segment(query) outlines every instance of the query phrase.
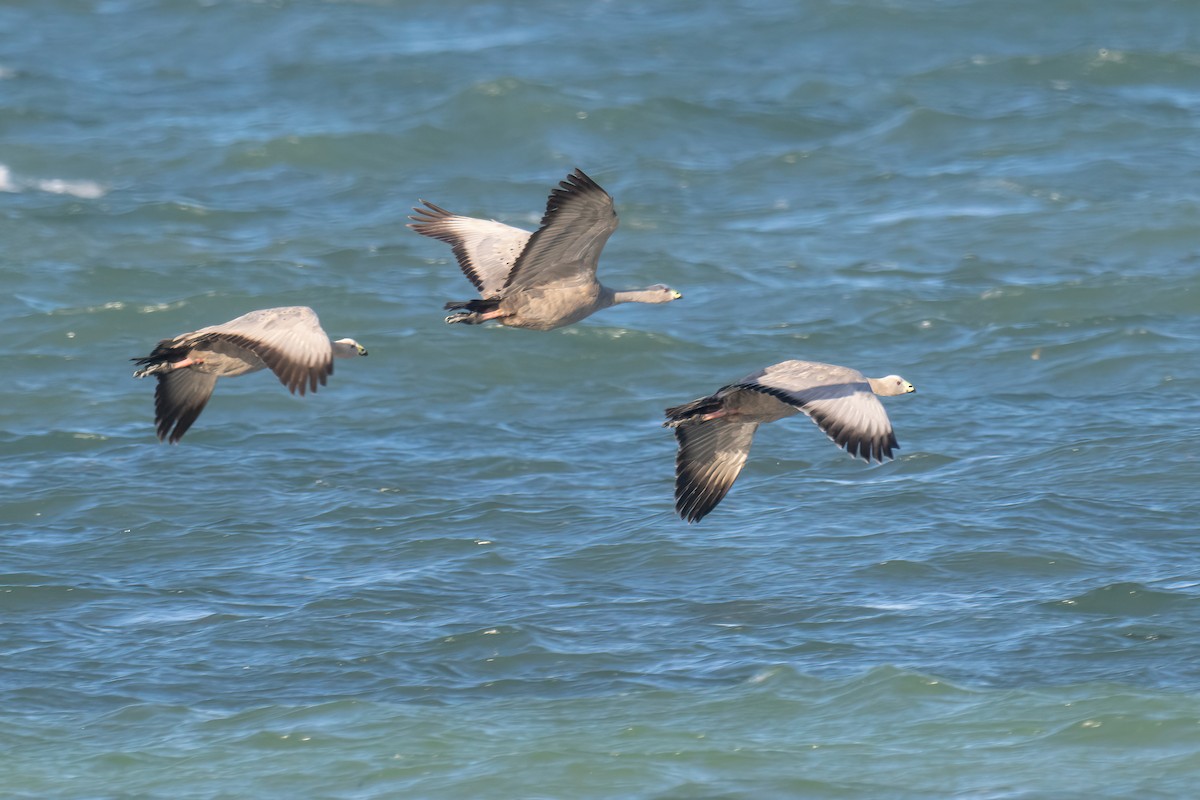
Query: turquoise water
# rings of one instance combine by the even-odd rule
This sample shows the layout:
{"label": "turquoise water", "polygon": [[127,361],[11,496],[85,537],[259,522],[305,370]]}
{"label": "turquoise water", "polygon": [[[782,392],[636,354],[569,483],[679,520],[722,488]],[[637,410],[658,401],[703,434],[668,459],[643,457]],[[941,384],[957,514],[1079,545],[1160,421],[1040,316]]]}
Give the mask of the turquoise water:
{"label": "turquoise water", "polygon": [[[0,589],[0,796],[18,798],[1168,798],[1192,796],[1200,779],[1200,470],[1196,398],[1200,391],[1200,7],[1189,3],[947,2],[287,2],[25,0],[0,7]],[[550,187],[578,165],[613,194],[622,221],[600,264],[610,286],[673,285],[686,296],[670,306],[621,306],[554,333],[443,325],[441,303],[470,296],[447,247],[403,227],[417,199],[531,228]],[[803,418],[764,426],[741,479],[712,515],[689,527],[672,513],[674,442],[661,411],[788,357],[820,360],[910,379],[918,393],[885,400],[901,445],[897,461],[870,468],[843,455]],[[331,336],[361,340],[371,358],[343,363],[317,395],[291,397],[270,374],[227,380],[179,447],[155,442],[151,382],[132,380],[132,363],[159,339],[269,306],[313,305]]]}

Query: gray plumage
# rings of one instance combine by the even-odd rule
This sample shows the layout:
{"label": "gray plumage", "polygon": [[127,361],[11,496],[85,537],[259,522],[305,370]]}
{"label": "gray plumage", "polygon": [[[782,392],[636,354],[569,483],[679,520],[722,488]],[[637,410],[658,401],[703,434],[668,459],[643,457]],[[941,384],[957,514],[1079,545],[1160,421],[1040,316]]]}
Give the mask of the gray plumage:
{"label": "gray plumage", "polygon": [[666,410],[665,426],[674,428],[677,441],[675,499],[677,513],[688,522],[698,522],[723,499],[745,464],[758,425],[804,412],[840,447],[865,461],[890,459],[899,447],[886,411],[876,396],[892,396],[916,391],[912,385],[895,374],[881,379],[866,378],[855,369],[815,362],[789,360],[766,368],[722,388],[712,395]]}
{"label": "gray plumage", "polygon": [[616,291],[602,285],[595,276],[601,250],[619,224],[612,199],[602,188],[577,168],[551,192],[539,229],[533,233],[497,222],[455,215],[427,201],[415,209],[409,226],[419,233],[449,243],[463,273],[479,291],[481,299],[446,303],[445,309],[457,312],[446,317],[447,323],[478,324],[491,319],[510,327],[548,330],[574,323],[601,309],[623,302],[666,303],[683,296],[662,283],[642,290]]}
{"label": "gray plumage", "polygon": [[156,376],[155,408],[158,439],[176,443],[196,420],[210,398],[218,378],[236,376],[269,368],[292,393],[317,390],[333,371],[333,359],[368,355],[367,351],[352,338],[332,342],[321,327],[316,313],[309,307],[281,307],[253,311],[228,322],[160,341],[149,356],[133,359],[141,368],[134,372],[134,377]]}

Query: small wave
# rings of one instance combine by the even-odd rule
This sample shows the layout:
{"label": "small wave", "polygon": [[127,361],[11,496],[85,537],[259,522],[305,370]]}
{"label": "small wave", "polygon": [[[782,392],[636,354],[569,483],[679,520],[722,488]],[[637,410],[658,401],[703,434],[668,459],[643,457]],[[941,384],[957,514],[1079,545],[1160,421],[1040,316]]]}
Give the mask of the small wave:
{"label": "small wave", "polygon": [[1189,598],[1182,593],[1152,589],[1137,583],[1125,582],[1106,585],[1075,596],[1044,604],[1046,607],[1082,613],[1127,616],[1152,616],[1188,602]]}
{"label": "small wave", "polygon": [[53,194],[63,194],[86,199],[97,199],[107,194],[107,189],[100,184],[92,181],[76,180],[24,178],[16,179],[6,165],[0,164],[0,191],[15,193],[30,190],[35,190]]}
{"label": "small wave", "polygon": [[154,304],[149,304],[143,305],[138,308],[138,312],[144,314],[154,313],[182,308],[188,303],[185,299],[171,302],[162,302]]}

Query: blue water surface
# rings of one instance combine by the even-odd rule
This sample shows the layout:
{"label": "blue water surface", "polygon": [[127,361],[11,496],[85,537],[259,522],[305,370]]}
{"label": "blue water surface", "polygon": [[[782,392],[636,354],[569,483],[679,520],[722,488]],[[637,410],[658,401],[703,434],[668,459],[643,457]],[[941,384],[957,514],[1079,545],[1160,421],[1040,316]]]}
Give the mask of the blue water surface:
{"label": "blue water surface", "polygon": [[[1200,782],[1200,470],[1196,398],[1200,391],[1200,6],[1185,2],[914,0],[671,2],[19,0],[0,7],[0,612],[0,796],[24,798],[1183,798]],[[685,296],[669,306],[621,306],[552,333],[443,324],[442,303],[472,296],[447,247],[404,227],[418,199],[533,230],[554,184],[579,166],[613,195],[621,222],[601,260],[601,278],[618,289],[666,282]],[[902,446],[895,461],[869,468],[840,452],[801,416],[762,427],[740,480],[713,514],[690,526],[672,512],[674,442],[661,411],[789,357],[829,362],[913,381],[917,394],[884,400]],[[132,363],[162,338],[284,304],[313,306],[330,335],[361,340],[371,357],[342,363],[318,393],[295,398],[267,373],[226,380],[178,447],[155,442],[152,382],[131,379]]]}

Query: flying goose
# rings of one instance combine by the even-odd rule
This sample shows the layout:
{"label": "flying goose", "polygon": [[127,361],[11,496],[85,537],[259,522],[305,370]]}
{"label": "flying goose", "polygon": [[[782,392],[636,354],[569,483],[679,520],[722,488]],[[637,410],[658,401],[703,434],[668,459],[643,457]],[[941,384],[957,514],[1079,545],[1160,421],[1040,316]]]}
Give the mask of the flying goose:
{"label": "flying goose", "polygon": [[141,368],[134,372],[135,378],[157,375],[155,406],[158,439],[176,443],[196,420],[210,398],[218,378],[236,376],[269,368],[292,393],[305,394],[306,389],[316,391],[333,371],[333,359],[366,356],[368,351],[353,339],[347,338],[331,342],[313,309],[301,306],[255,310],[228,322],[160,341],[149,356],[133,359]]}
{"label": "flying goose", "polygon": [[758,425],[804,412],[842,449],[867,461],[890,459],[899,447],[886,411],[876,396],[894,396],[916,391],[912,384],[895,374],[875,380],[851,368],[807,361],[789,360],[767,367],[721,389],[707,397],[666,409],[665,427],[673,427],[678,443],[676,462],[675,505],[678,515],[689,523],[699,521],[723,499],[744,466]]}
{"label": "flying goose", "polygon": [[577,168],[551,192],[539,229],[532,233],[494,221],[459,216],[422,199],[423,207],[415,207],[409,227],[421,234],[449,243],[465,276],[473,283],[483,299],[448,302],[444,309],[456,311],[445,318],[447,323],[479,324],[490,319],[510,327],[549,330],[574,323],[602,309],[624,302],[667,303],[683,296],[662,283],[642,290],[616,291],[600,284],[595,274],[601,250],[619,224],[611,196]]}

